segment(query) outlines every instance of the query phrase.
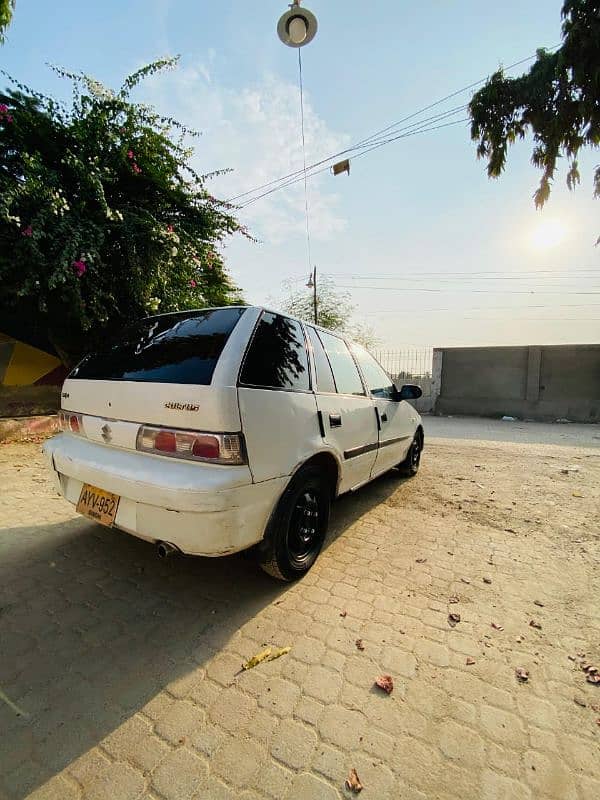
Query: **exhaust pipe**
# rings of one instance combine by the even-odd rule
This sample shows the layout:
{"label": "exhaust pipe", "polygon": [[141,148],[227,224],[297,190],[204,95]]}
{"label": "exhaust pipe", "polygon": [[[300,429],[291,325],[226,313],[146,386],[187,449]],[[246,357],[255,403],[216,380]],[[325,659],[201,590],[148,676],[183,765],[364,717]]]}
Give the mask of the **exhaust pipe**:
{"label": "exhaust pipe", "polygon": [[157,549],[158,557],[162,559],[165,559],[179,552],[177,548],[173,545],[167,542],[162,542],[162,541],[158,543]]}

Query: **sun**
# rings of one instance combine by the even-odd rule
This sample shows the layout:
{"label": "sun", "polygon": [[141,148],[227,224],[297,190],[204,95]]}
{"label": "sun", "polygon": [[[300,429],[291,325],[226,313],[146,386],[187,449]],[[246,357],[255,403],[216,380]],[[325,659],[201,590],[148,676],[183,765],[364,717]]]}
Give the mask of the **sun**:
{"label": "sun", "polygon": [[546,250],[557,246],[563,242],[567,234],[567,227],[561,220],[554,218],[550,218],[540,221],[531,233],[531,243],[534,249],[541,250]]}

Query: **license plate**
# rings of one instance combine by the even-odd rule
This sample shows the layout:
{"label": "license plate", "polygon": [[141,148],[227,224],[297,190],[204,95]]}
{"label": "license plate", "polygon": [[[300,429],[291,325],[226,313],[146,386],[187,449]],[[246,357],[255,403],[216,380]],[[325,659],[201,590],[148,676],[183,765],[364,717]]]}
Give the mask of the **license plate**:
{"label": "license plate", "polygon": [[77,512],[107,526],[112,526],[114,523],[120,499],[119,496],[85,483],[82,488],[78,503],[76,508]]}

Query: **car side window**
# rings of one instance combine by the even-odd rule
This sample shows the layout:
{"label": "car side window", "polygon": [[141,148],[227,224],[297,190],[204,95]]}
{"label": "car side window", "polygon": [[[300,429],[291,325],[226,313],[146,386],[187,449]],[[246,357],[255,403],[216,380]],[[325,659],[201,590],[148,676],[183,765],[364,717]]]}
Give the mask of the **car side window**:
{"label": "car side window", "polygon": [[307,330],[313,353],[316,376],[316,391],[324,393],[336,393],[336,386],[331,367],[323,346],[315,329],[307,325]]}
{"label": "car side window", "polygon": [[330,363],[338,394],[365,395],[363,384],[355,362],[344,340],[338,337],[323,331],[317,331]]}
{"label": "car side window", "polygon": [[371,354],[362,347],[356,344],[352,346],[352,351],[358,363],[369,390],[374,397],[385,399],[394,399],[395,395],[395,388],[393,382],[390,377]]}
{"label": "car side window", "polygon": [[310,387],[307,352],[305,338],[300,324],[286,317],[268,312],[263,312],[246,355],[240,375],[240,384],[260,388],[269,388],[299,391],[308,391]]}

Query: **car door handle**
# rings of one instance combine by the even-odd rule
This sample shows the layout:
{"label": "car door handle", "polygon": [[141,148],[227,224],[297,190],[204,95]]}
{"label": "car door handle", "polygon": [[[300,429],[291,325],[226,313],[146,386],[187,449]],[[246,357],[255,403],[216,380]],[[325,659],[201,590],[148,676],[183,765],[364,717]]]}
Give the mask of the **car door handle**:
{"label": "car door handle", "polygon": [[388,418],[386,413],[382,413],[381,416],[381,421],[384,423],[388,421]]}
{"label": "car door handle", "polygon": [[329,415],[329,419],[330,427],[332,428],[337,427],[341,427],[342,425],[342,421],[341,414],[331,414]]}

